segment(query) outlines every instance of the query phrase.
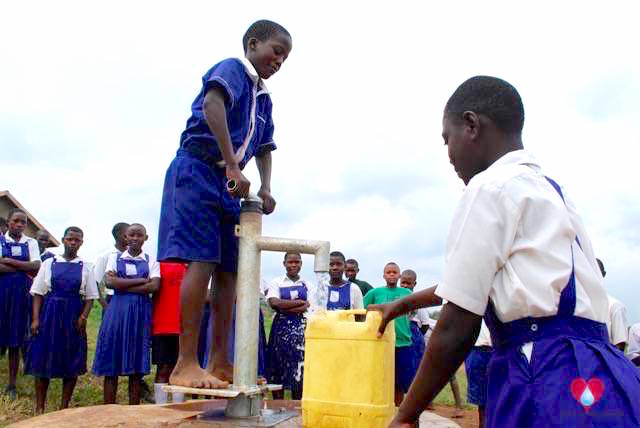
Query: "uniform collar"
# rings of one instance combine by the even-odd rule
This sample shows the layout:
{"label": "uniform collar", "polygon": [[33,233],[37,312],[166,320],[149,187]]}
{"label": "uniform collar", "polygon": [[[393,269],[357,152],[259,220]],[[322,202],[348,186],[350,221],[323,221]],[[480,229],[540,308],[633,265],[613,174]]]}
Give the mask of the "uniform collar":
{"label": "uniform collar", "polygon": [[258,84],[260,91],[269,92],[265,84],[263,79],[260,78],[255,68],[251,62],[244,56],[241,60],[245,68],[246,73],[250,77],[253,82]]}
{"label": "uniform collar", "polygon": [[20,239],[21,240],[16,241],[11,237],[8,231],[7,231],[5,235],[5,238],[7,242],[20,243],[25,243],[28,241],[29,237],[28,237],[23,233]]}
{"label": "uniform collar", "polygon": [[493,163],[489,168],[493,168],[494,166],[509,165],[517,164],[518,165],[525,165],[530,166],[534,168],[539,169],[540,167],[538,162],[532,154],[523,149],[509,152],[504,155]]}
{"label": "uniform collar", "polygon": [[61,255],[56,254],[54,257],[56,261],[56,262],[60,262],[77,263],[82,262],[82,258],[79,256],[75,256],[77,257],[73,259],[68,261]]}
{"label": "uniform collar", "polygon": [[146,254],[143,250],[141,253],[134,257],[135,256],[130,255],[128,249],[122,253],[121,258],[131,259],[140,260],[145,260],[146,258]]}

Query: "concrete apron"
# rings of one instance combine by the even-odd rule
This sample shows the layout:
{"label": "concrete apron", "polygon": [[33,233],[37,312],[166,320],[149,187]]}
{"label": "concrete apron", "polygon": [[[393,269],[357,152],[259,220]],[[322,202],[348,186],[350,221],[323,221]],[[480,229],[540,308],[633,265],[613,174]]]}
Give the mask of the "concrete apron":
{"label": "concrete apron", "polygon": [[[157,428],[206,428],[257,427],[270,425],[259,425],[254,421],[247,420],[237,421],[219,421],[202,419],[201,415],[215,411],[224,411],[227,400],[193,400],[179,404],[130,406],[126,405],[106,405],[72,408],[39,416],[10,425],[11,428],[111,428],[116,427]],[[302,427],[302,417],[300,413],[300,401],[280,400],[264,400],[266,408],[276,412],[281,411],[298,411],[298,416],[273,426],[279,428],[297,428]],[[459,426],[450,420],[429,412],[424,412],[420,419],[420,428],[459,428]]]}

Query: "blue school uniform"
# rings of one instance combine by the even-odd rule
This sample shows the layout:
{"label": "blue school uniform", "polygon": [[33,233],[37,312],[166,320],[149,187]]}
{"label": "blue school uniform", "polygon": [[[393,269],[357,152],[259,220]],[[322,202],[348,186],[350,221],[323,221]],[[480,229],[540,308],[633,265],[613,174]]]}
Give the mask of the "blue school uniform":
{"label": "blue school uniform", "polygon": [[[285,389],[290,389],[292,399],[300,399],[302,395],[302,390],[304,370],[303,364],[304,358],[304,334],[305,324],[303,314],[293,314],[277,312],[273,320],[267,348],[267,378],[270,383],[282,384]],[[280,287],[280,300],[308,300],[308,288],[302,281],[299,285]]]}
{"label": "blue school uniform", "polygon": [[[639,427],[640,422],[640,372],[624,356],[619,350],[609,343],[606,324],[575,316],[576,298],[575,268],[572,270],[568,283],[561,292],[557,315],[544,317],[528,317],[504,323],[499,320],[490,300],[485,316],[486,323],[490,331],[494,350],[489,364],[486,414],[488,427],[538,427]],[[528,342],[535,342],[530,360],[522,353],[521,347]],[[564,200],[560,187],[553,180],[548,180]]]}
{"label": "blue school uniform", "polygon": [[233,272],[237,270],[237,240],[234,231],[239,215],[239,200],[232,198],[226,188],[225,168],[217,143],[207,124],[203,110],[203,103],[206,93],[214,87],[221,88],[226,94],[225,103],[228,127],[234,152],[241,170],[253,156],[259,156],[276,148],[273,139],[272,104],[268,92],[250,63],[245,65],[240,59],[226,59],[213,66],[202,78],[202,88],[192,105],[192,114],[180,139],[180,148],[168,169],[165,178],[160,218],[158,248],[158,260],[175,259],[219,263],[223,272]]}
{"label": "blue school uniform", "polygon": [[40,255],[40,259],[42,263],[43,262],[46,260],[55,256],[54,254],[47,250]]}
{"label": "blue school uniform", "polygon": [[[30,326],[31,315],[30,296],[29,291],[32,281],[28,276],[26,272],[18,271],[19,272],[0,273],[0,348],[9,348],[20,347],[25,344]],[[1,256],[21,261],[30,261],[29,243],[10,242],[6,240],[4,236],[0,235]]]}
{"label": "blue school uniform", "polygon": [[352,283],[348,282],[341,286],[337,286],[329,285],[328,289],[327,310],[347,310],[351,309],[351,284]]}
{"label": "blue school uniform", "polygon": [[[106,310],[98,335],[95,358],[92,371],[97,376],[115,376],[141,374],[148,374],[150,370],[150,344],[152,302],[148,294],[135,293],[124,290],[114,290],[114,295]],[[137,259],[123,259],[119,253],[117,259],[117,277],[122,278],[149,278],[149,257],[145,253],[145,260]]]}
{"label": "blue school uniform", "polygon": [[25,373],[44,378],[71,378],[86,373],[87,338],[77,330],[76,323],[82,313],[84,301],[80,292],[82,281],[83,263],[60,262],[53,258],[51,268],[51,290],[47,295],[40,313],[40,322],[39,333],[31,340],[25,366]]}

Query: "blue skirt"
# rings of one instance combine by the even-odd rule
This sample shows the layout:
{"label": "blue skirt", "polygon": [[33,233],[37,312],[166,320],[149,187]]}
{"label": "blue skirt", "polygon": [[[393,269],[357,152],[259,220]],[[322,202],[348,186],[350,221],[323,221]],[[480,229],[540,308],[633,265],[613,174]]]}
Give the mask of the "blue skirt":
{"label": "blue skirt", "polygon": [[30,328],[31,302],[29,291],[32,281],[24,272],[16,272],[14,273],[0,273],[0,348],[6,347],[11,348],[21,347],[25,344],[28,334]]}
{"label": "blue skirt", "polygon": [[25,367],[25,373],[44,378],[72,378],[86,373],[87,338],[77,330],[76,323],[82,312],[84,302],[80,296],[68,297],[62,297],[47,295],[40,317],[40,327],[39,334],[31,339],[27,355]]}
{"label": "blue skirt", "polygon": [[161,207],[158,240],[158,260],[179,259],[179,260],[217,263],[221,265],[220,269],[225,272],[237,272],[237,263],[238,240],[235,234],[235,226],[238,222],[239,210],[239,200],[231,197],[225,186],[225,170],[210,165],[181,149],[170,165],[166,173]]}
{"label": "blue skirt", "polygon": [[[494,349],[488,372],[488,393],[486,411],[488,427],[560,427],[640,427],[640,371],[614,346],[605,342],[566,336],[546,338],[535,341],[530,363],[518,348]],[[590,385],[591,397],[586,391],[585,385]]]}
{"label": "blue skirt", "polygon": [[92,370],[96,376],[144,375],[150,373],[150,339],[152,303],[148,295],[135,293],[116,293],[107,307],[98,335],[95,358]]}
{"label": "blue skirt", "polygon": [[402,347],[395,347],[395,385],[401,390],[406,393],[409,389],[418,369],[420,361],[416,359],[415,349],[413,345]]}
{"label": "blue skirt", "polygon": [[468,385],[467,388],[467,401],[478,406],[485,406],[487,401],[487,393],[488,365],[492,355],[492,351],[486,350],[482,350],[477,347],[473,347],[464,362]]}
{"label": "blue skirt", "polygon": [[304,328],[303,317],[300,316],[277,313],[274,318],[271,329],[267,351],[267,363],[266,372],[269,383],[282,384],[285,389],[290,389],[292,393],[292,399],[298,399],[301,397],[304,371],[303,369],[304,355]]}
{"label": "blue skirt", "polygon": [[424,336],[418,326],[416,322],[410,322],[410,327],[412,335],[412,348],[414,352],[416,360],[416,371],[420,363],[424,354],[426,346],[425,345]]}

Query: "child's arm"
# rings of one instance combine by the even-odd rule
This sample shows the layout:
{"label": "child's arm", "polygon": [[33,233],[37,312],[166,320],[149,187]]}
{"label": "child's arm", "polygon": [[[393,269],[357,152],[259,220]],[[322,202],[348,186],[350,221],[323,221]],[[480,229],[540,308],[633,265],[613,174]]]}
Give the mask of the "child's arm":
{"label": "child's arm", "polygon": [[434,399],[437,394],[449,381],[461,364],[475,342],[480,330],[482,317],[466,310],[448,301],[444,307],[437,325],[430,339],[417,373],[411,386],[390,426],[397,427],[407,424],[415,423],[426,406]]}
{"label": "child's arm", "polygon": [[225,103],[226,92],[219,86],[214,86],[206,93],[203,103],[203,110],[204,116],[211,131],[216,139],[218,146],[226,165],[226,176],[229,180],[233,180],[236,185],[233,190],[229,190],[232,196],[243,198],[247,196],[249,190],[250,184],[249,180],[243,175],[236,160],[228,128]]}
{"label": "child's arm", "polygon": [[160,278],[155,277],[148,280],[144,284],[135,286],[127,289],[128,292],[138,293],[142,294],[146,294],[155,293],[160,287]]}
{"label": "child's arm", "polygon": [[39,321],[40,313],[43,301],[43,296],[38,294],[34,294],[32,300],[32,320],[30,328],[32,336],[36,336],[39,332]]}
{"label": "child's arm", "polygon": [[87,299],[89,300],[84,300],[84,304],[82,312],[76,322],[76,326],[81,335],[86,336],[86,323],[90,312],[93,305],[93,299]]}
{"label": "child's arm", "polygon": [[408,295],[403,298],[386,304],[366,305],[367,300],[365,296],[365,306],[369,311],[374,310],[382,312],[382,320],[379,329],[378,337],[381,337],[385,330],[388,323],[399,316],[403,315],[420,308],[427,307],[438,306],[442,304],[442,299],[435,294],[436,285],[427,289]]}
{"label": "child's arm", "polygon": [[304,312],[309,306],[308,302],[299,299],[293,300],[286,300],[272,297],[268,299],[269,305],[275,310],[282,312],[289,313],[300,313],[300,311]]}
{"label": "child's arm", "polygon": [[16,269],[8,264],[5,263],[6,260],[10,260],[7,258],[0,257],[0,273],[11,273],[16,272]]}
{"label": "child's arm", "polygon": [[2,264],[9,267],[13,268],[15,273],[15,271],[31,272],[36,273],[39,268],[41,263],[39,260],[35,261],[21,261],[10,258],[1,258]]}
{"label": "child's arm", "polygon": [[263,210],[264,214],[269,214],[274,211],[276,203],[271,194],[270,182],[271,178],[272,162],[271,152],[269,150],[260,156],[256,156],[256,164],[260,175],[261,183],[261,187],[257,195],[263,200]]}
{"label": "child's arm", "polygon": [[129,279],[123,278],[119,278],[116,273],[112,271],[108,271],[105,275],[105,282],[107,287],[111,288],[115,290],[127,290],[133,287],[146,284],[149,279],[143,278],[133,278]]}

